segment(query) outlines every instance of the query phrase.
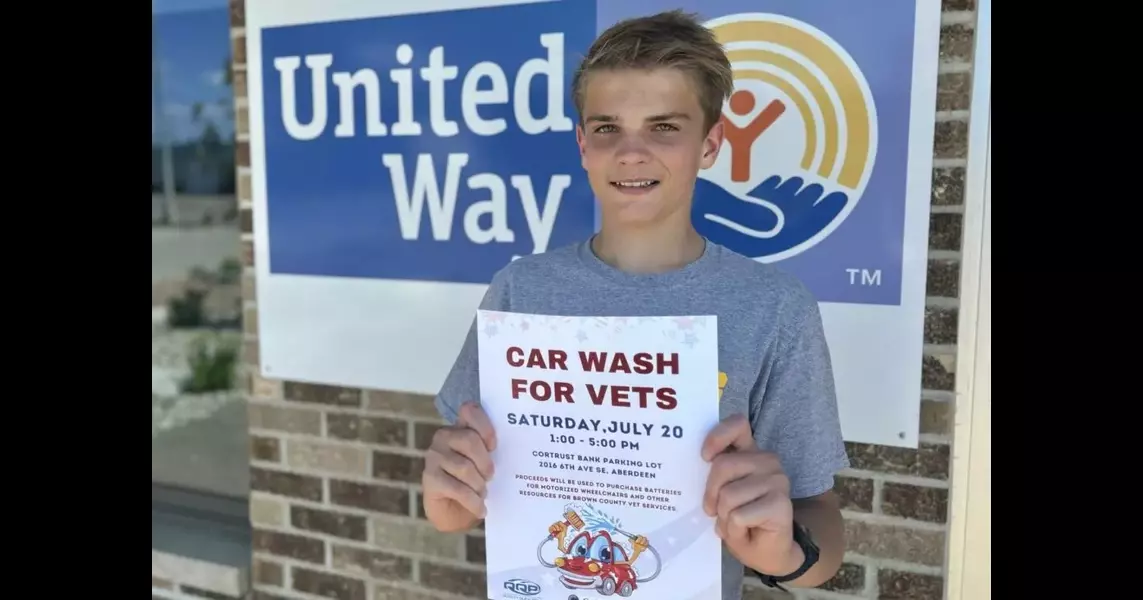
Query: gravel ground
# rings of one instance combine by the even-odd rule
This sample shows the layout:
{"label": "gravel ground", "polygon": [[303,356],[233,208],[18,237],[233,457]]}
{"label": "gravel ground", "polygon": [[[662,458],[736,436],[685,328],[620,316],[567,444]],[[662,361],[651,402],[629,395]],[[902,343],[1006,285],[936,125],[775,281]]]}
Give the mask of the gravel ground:
{"label": "gravel ground", "polygon": [[[242,393],[242,377],[235,375],[235,389],[204,394],[180,395],[179,384],[190,372],[187,362],[189,345],[200,336],[216,341],[241,339],[241,330],[169,330],[166,326],[166,303],[191,284],[202,285],[202,281],[189,281],[193,269],[216,270],[225,259],[237,259],[240,255],[240,237],[236,222],[217,224],[225,219],[218,218],[233,208],[233,198],[187,198],[180,208],[185,223],[200,224],[207,213],[212,213],[213,226],[152,227],[152,480],[237,497],[244,497],[248,488],[248,441],[246,408]],[[237,320],[240,308],[238,283],[207,282],[209,292],[204,307],[214,322]],[[153,222],[157,203],[153,195]]]}
{"label": "gravel ground", "polygon": [[[165,309],[152,309],[152,437],[162,431],[181,426],[193,421],[209,417],[228,404],[242,399],[241,390],[237,389],[203,394],[183,395],[179,394],[179,382],[190,373],[187,361],[188,349],[197,339],[209,340],[214,343],[223,341],[236,342],[241,341],[241,332],[226,330],[170,330],[165,327]],[[236,389],[241,378],[235,374]]]}
{"label": "gravel ground", "polygon": [[231,404],[242,401],[242,395],[238,392],[187,396],[164,396],[152,395],[152,439],[167,431],[185,426],[199,420],[208,419],[224,408]]}
{"label": "gravel ground", "polygon": [[152,480],[237,497],[243,496],[248,488],[248,443],[246,409],[242,393],[240,376],[235,377],[236,389],[203,394],[187,395],[179,394],[178,382],[189,373],[187,358],[189,345],[200,336],[216,341],[241,339],[241,332],[230,330],[170,330],[165,327],[166,311],[162,306],[152,308]]}

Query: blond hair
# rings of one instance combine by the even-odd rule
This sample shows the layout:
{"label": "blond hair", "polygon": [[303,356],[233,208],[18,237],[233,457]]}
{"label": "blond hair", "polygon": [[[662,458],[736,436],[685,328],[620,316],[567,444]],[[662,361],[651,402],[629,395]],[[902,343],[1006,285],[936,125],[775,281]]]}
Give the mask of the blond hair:
{"label": "blond hair", "polygon": [[573,103],[582,120],[586,82],[591,73],[609,70],[671,68],[682,70],[690,76],[695,87],[707,130],[720,120],[723,104],[733,91],[732,69],[724,49],[711,31],[700,23],[695,15],[677,9],[649,16],[629,19],[616,23],[601,34],[592,45],[574,75],[572,83]]}

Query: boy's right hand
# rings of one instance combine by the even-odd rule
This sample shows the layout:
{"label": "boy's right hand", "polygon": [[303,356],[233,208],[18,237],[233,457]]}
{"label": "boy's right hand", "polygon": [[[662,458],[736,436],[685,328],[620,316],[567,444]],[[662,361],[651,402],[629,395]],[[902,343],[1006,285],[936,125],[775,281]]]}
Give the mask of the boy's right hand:
{"label": "boy's right hand", "polygon": [[495,433],[485,412],[476,403],[465,403],[459,410],[456,425],[440,428],[435,434],[427,452],[422,479],[424,509],[429,520],[441,531],[460,531],[470,529],[485,513],[484,500],[487,488],[486,483],[493,475],[493,466],[490,454],[496,443]]}

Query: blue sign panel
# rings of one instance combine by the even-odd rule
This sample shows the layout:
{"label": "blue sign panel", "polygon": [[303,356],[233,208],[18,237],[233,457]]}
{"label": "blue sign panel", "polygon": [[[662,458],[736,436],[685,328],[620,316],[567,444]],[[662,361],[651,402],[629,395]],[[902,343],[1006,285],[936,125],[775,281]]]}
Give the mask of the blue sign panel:
{"label": "blue sign panel", "polygon": [[700,173],[693,210],[694,225],[705,237],[759,261],[776,263],[801,278],[822,302],[893,305],[901,304],[915,23],[911,0],[869,3],[742,0],[612,1],[568,0],[268,28],[261,32],[270,269],[272,273],[483,284],[515,256],[539,252],[588,237],[596,228],[596,206],[576,149],[570,84],[575,68],[597,34],[619,20],[677,7],[698,12],[727,48],[737,87],[724,112],[725,142],[716,166]]}
{"label": "blue sign panel", "polygon": [[594,2],[553,2],[265,28],[261,33],[270,268],[271,273],[484,284],[515,256],[540,252],[587,237],[594,231],[595,203],[579,164],[574,129],[576,118],[569,84],[579,59],[596,35]]}

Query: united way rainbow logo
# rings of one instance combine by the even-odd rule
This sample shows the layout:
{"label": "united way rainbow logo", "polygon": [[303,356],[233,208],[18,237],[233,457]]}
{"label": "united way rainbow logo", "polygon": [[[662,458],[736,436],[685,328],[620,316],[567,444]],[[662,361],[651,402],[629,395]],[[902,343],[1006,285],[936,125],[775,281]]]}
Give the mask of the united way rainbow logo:
{"label": "united way rainbow logo", "polygon": [[870,88],[857,64],[843,48],[823,32],[803,22],[776,14],[748,13],[719,17],[706,23],[725,48],[734,71],[735,91],[723,110],[725,140],[715,166],[700,173],[692,216],[698,231],[717,243],[762,262],[773,262],[801,254],[833,233],[857,207],[875,165],[877,145],[877,113]]}

